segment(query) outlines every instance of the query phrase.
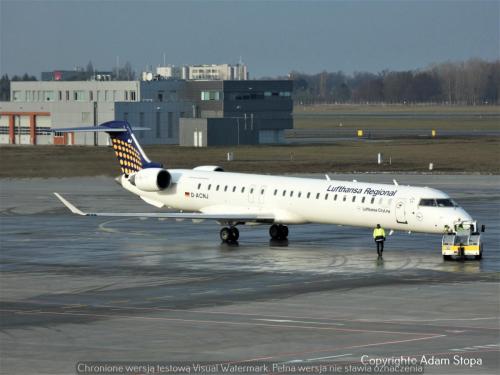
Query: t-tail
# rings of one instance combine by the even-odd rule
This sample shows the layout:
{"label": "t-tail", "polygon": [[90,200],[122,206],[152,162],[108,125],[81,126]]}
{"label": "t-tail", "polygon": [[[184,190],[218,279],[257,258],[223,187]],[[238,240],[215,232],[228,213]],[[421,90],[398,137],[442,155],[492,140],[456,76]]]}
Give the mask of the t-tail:
{"label": "t-tail", "polygon": [[[56,132],[105,132],[109,134],[113,148],[123,174],[128,176],[137,172],[143,169],[152,168],[163,168],[162,164],[156,162],[152,162],[147,156],[143,150],[133,132],[133,129],[127,121],[110,121],[101,124],[95,127],[82,127],[74,128],[52,129]],[[134,130],[146,130],[146,128],[134,128]]]}

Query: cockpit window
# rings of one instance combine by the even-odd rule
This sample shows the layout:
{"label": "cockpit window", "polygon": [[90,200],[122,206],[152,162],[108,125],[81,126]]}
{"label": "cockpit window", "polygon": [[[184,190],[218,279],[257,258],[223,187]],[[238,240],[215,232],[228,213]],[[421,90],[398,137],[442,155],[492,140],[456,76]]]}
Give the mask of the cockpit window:
{"label": "cockpit window", "polygon": [[435,200],[433,199],[421,199],[419,205],[420,206],[435,206],[437,205]]}
{"label": "cockpit window", "polygon": [[437,205],[439,207],[455,207],[456,205],[454,201],[450,199],[436,199]]}
{"label": "cockpit window", "polygon": [[421,199],[419,203],[419,206],[435,207],[455,207],[457,206],[455,202],[453,200],[449,199]]}

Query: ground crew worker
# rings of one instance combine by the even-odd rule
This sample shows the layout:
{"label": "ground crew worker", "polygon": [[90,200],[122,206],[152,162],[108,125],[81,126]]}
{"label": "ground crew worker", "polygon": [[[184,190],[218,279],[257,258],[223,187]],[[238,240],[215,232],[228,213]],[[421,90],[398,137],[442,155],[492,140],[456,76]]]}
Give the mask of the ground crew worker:
{"label": "ground crew worker", "polygon": [[458,225],[457,231],[457,235],[462,236],[469,234],[470,230],[471,229],[464,228],[463,222]]}
{"label": "ground crew worker", "polygon": [[381,257],[383,252],[385,237],[385,229],[381,228],[380,224],[377,224],[377,225],[373,232],[373,237],[377,245],[377,253],[379,257]]}

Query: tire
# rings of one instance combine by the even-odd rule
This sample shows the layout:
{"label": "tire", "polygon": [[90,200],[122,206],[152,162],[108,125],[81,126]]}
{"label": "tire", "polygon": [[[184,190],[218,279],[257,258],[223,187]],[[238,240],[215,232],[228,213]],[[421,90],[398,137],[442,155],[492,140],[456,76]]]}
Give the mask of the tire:
{"label": "tire", "polygon": [[287,239],[289,232],[289,230],[287,226],[280,226],[281,231],[280,238],[283,239]]}
{"label": "tire", "polygon": [[220,232],[220,237],[223,242],[227,242],[230,241],[231,237],[231,232],[229,228],[223,227]]}
{"label": "tire", "polygon": [[482,258],[482,252],[480,252],[480,254],[475,256],[475,260],[481,260]]}
{"label": "tire", "polygon": [[278,240],[280,235],[279,225],[274,224],[270,226],[269,233],[272,239],[274,240]]}
{"label": "tire", "polygon": [[230,229],[231,237],[231,241],[238,241],[239,237],[239,230],[235,227],[231,227]]}
{"label": "tire", "polygon": [[443,255],[443,260],[446,261],[452,260],[452,256],[450,255]]}

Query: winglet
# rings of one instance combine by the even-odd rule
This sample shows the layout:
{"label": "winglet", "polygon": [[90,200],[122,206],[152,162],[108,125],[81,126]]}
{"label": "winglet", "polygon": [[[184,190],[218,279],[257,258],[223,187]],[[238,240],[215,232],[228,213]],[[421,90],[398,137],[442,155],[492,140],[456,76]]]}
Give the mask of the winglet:
{"label": "winglet", "polygon": [[54,192],[54,195],[69,209],[72,213],[84,216],[86,216],[88,215],[84,212],[80,210],[56,192]]}

